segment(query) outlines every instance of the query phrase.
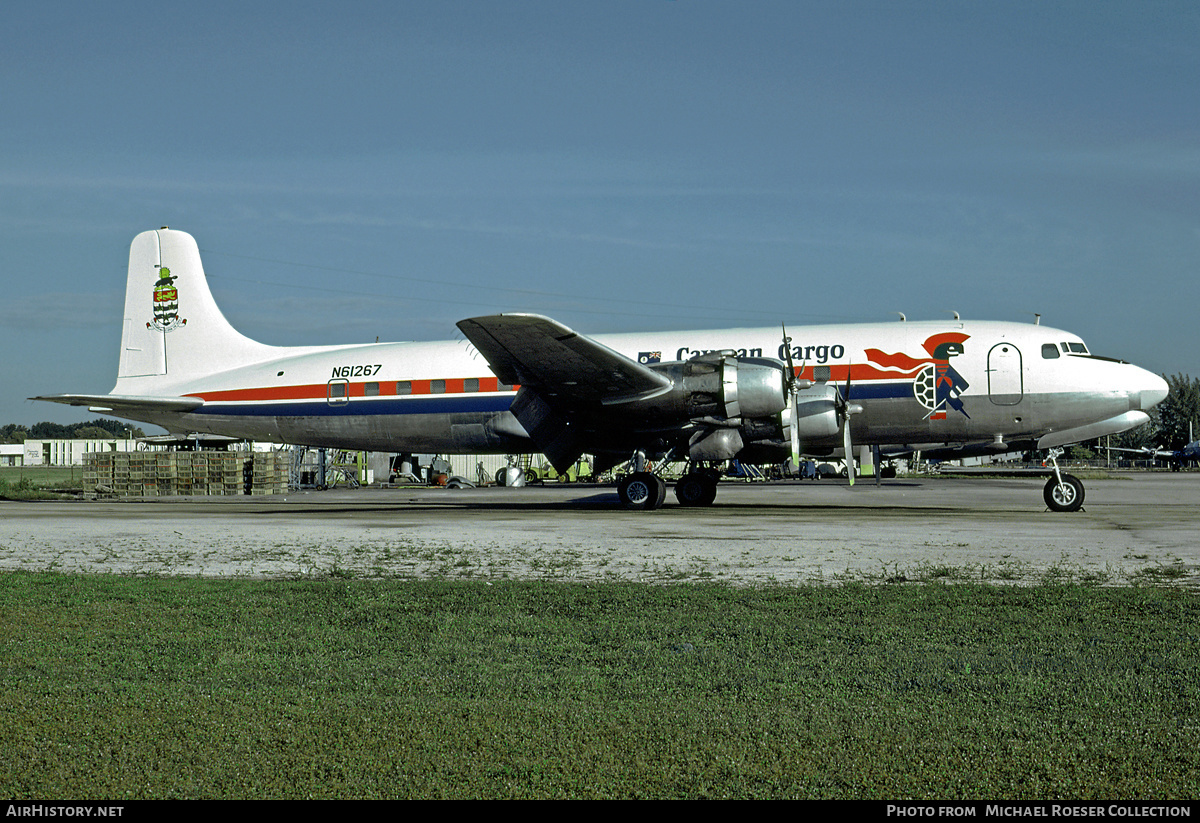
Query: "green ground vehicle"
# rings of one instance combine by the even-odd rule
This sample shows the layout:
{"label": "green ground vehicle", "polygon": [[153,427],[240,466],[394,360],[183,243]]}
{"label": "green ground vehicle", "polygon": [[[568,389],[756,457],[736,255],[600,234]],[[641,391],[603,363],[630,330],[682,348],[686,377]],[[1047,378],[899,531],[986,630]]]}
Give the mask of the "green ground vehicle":
{"label": "green ground vehicle", "polygon": [[526,469],[526,483],[561,482],[595,482],[595,476],[592,471],[591,463],[587,459],[582,459],[562,473],[557,472],[552,466],[546,463],[536,466],[531,466]]}

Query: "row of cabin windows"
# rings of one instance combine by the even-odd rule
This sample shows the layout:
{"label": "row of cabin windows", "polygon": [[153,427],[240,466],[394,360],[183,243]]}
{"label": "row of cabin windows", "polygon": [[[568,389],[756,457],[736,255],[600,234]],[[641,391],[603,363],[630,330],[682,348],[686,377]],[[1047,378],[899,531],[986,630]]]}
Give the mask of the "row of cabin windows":
{"label": "row of cabin windows", "polygon": [[1060,357],[1060,348],[1062,353],[1075,354],[1088,354],[1086,346],[1081,342],[1062,342],[1058,344],[1048,343],[1042,345],[1042,355],[1044,359],[1053,359]]}
{"label": "row of cabin windows", "polygon": [[[329,396],[335,398],[346,397],[347,383],[330,383]],[[468,378],[463,381],[463,392],[471,393],[480,391],[480,382],[478,378]],[[396,386],[396,395],[412,395],[412,381],[397,381]],[[446,380],[430,380],[430,394],[441,394],[446,392]],[[380,382],[369,382],[364,384],[364,396],[370,396],[380,396]],[[504,384],[498,384],[497,391],[512,391],[514,387]]]}

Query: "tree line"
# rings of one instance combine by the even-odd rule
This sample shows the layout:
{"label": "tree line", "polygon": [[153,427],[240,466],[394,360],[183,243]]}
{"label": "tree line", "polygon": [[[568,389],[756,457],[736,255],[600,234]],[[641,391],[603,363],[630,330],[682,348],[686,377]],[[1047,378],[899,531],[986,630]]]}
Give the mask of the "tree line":
{"label": "tree line", "polygon": [[10,444],[23,442],[29,439],[123,439],[128,436],[137,438],[146,436],[142,429],[120,421],[98,418],[91,421],[73,424],[61,424],[49,422],[41,422],[28,427],[22,424],[6,424],[0,428],[0,443]]}

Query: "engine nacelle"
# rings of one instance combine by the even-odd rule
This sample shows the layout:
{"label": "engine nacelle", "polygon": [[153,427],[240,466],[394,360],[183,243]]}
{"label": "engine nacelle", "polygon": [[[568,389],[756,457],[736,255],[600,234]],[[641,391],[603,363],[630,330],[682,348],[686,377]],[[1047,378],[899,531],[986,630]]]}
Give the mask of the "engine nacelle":
{"label": "engine nacelle", "polygon": [[795,420],[790,419],[790,414],[785,417],[784,424],[796,426],[798,439],[802,444],[833,439],[838,435],[841,429],[841,423],[837,410],[839,393],[836,388],[827,384],[816,384],[798,392],[795,416]]}
{"label": "engine nacelle", "polygon": [[651,398],[610,401],[604,405],[606,413],[620,418],[635,430],[670,438],[671,432],[688,434],[687,454],[692,460],[716,461],[734,458],[748,445],[764,441],[778,442],[785,434],[781,415],[789,405],[787,367],[782,361],[768,358],[739,358],[732,350],[703,354],[686,361],[653,364],[648,367],[668,377],[673,385],[669,390]]}
{"label": "engine nacelle", "polygon": [[[791,452],[788,429],[793,424],[791,407],[778,414],[725,421],[714,419],[698,421],[701,425],[688,442],[688,454],[691,459],[716,461],[737,457],[754,462],[782,462]],[[841,428],[838,391],[834,386],[819,384],[800,390],[797,394],[795,425],[801,450],[819,451],[838,441]]]}
{"label": "engine nacelle", "polygon": [[653,364],[651,368],[670,377],[675,387],[663,395],[637,404],[637,409],[675,415],[682,419],[713,418],[727,420],[768,417],[780,414],[788,406],[786,367],[781,361],[765,358],[739,358],[731,353],[722,352],[702,355],[683,362]]}
{"label": "engine nacelle", "polygon": [[728,416],[748,419],[770,417],[780,414],[788,405],[788,399],[786,366],[780,361],[764,358],[743,358],[737,361],[737,400],[739,414]]}

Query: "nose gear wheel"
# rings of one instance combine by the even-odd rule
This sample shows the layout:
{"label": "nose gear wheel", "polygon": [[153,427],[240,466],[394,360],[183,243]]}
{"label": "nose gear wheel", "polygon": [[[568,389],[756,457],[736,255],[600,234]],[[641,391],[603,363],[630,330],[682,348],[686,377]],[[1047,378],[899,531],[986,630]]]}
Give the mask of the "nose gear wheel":
{"label": "nose gear wheel", "polygon": [[1083,505],[1085,493],[1082,482],[1072,475],[1063,473],[1060,480],[1052,476],[1044,488],[1044,500],[1050,509],[1057,512],[1071,512],[1078,511]]}

